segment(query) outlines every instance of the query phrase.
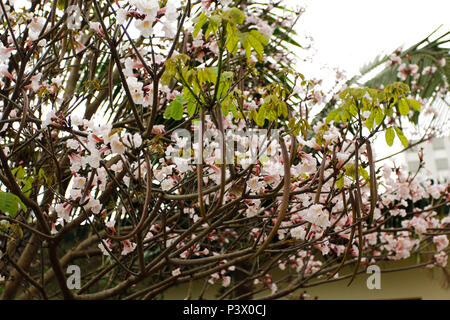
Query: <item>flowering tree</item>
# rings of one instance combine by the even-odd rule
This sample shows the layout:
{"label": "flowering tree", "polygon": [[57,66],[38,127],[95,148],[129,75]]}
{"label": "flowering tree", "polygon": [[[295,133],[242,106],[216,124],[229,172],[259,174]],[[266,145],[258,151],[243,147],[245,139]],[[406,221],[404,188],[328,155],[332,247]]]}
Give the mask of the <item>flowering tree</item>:
{"label": "flowering tree", "polygon": [[[28,1],[25,7],[11,1],[0,1],[2,25],[0,48],[1,89],[0,152],[1,289],[3,299],[105,299],[110,298],[153,299],[179,283],[203,282],[202,296],[220,288],[217,297],[239,299],[257,297],[272,299],[286,296],[301,288],[354,277],[370,265],[417,255],[419,263],[412,266],[446,267],[450,218],[445,213],[450,199],[448,185],[431,182],[421,183],[403,167],[377,164],[371,142],[381,133],[389,146],[397,136],[406,148],[409,144],[403,132],[405,121],[416,123],[421,111],[420,88],[409,89],[409,79],[445,66],[449,53],[445,51],[428,70],[405,62],[398,70],[399,79],[380,88],[348,87],[337,92],[325,116],[312,116],[328,101],[315,80],[308,80],[293,68],[294,60],[288,49],[297,45],[292,28],[300,12],[290,11],[277,2],[266,5],[249,1],[132,0],[126,1]],[[72,264],[80,267],[82,284],[74,289],[66,271]],[[449,88],[446,79],[436,84],[430,95]],[[274,269],[286,270],[283,279],[272,278]],[[392,57],[392,63],[400,62],[401,58]]]}

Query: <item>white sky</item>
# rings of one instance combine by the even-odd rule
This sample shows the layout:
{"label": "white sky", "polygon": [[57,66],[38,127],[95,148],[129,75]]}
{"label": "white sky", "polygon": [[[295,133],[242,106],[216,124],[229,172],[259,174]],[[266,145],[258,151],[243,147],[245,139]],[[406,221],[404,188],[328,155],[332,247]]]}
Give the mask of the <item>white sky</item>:
{"label": "white sky", "polygon": [[338,67],[346,71],[349,77],[357,73],[360,67],[371,61],[380,53],[390,53],[400,46],[406,48],[423,39],[442,24],[439,34],[450,30],[450,0],[350,0],[284,0],[290,5],[305,4],[306,10],[294,29],[300,34],[306,34],[313,37],[313,46],[316,50],[316,65],[327,64],[331,67]]}
{"label": "white sky", "polygon": [[[296,25],[295,29],[300,36],[312,36],[312,43],[313,63],[298,62],[298,71],[302,73],[308,78],[316,77],[326,81],[326,77],[335,76],[330,70],[337,67],[345,72],[348,78],[359,73],[359,69],[365,64],[372,61],[379,54],[389,54],[400,47],[405,49],[423,39],[436,29],[442,24],[442,26],[435,35],[441,35],[445,32],[450,31],[450,0],[369,0],[285,0],[288,5],[293,7],[299,5],[304,6],[306,10]],[[393,147],[387,147],[383,132],[375,144],[375,152],[378,158],[390,155],[403,149],[396,136]],[[299,49],[298,54],[303,57],[306,53]],[[398,161],[403,161],[403,154],[397,157]]]}

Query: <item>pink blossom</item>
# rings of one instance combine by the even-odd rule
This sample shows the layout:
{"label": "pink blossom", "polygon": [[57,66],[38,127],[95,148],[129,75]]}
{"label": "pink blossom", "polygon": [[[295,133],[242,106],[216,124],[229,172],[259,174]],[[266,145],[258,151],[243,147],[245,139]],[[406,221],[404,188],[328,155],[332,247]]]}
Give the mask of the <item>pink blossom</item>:
{"label": "pink blossom", "polygon": [[222,286],[224,287],[228,287],[230,285],[231,281],[231,277],[229,276],[224,276],[222,279]]}
{"label": "pink blossom", "polygon": [[175,277],[180,275],[181,273],[180,268],[176,268],[178,269],[174,269],[171,273],[173,277],[174,276]]}
{"label": "pink blossom", "polygon": [[[102,254],[108,256],[110,255],[107,249],[105,248],[107,247],[109,250],[109,251],[113,250],[111,248],[111,243],[109,239],[106,241],[102,241],[102,242],[98,244],[98,248],[101,250]],[[106,247],[105,246],[104,243],[106,243]]]}
{"label": "pink blossom", "polygon": [[104,36],[102,27],[100,22],[89,22],[90,29],[95,32],[102,36]]}
{"label": "pink blossom", "polygon": [[448,255],[443,251],[442,251],[435,255],[434,254],[435,261],[436,259],[436,264],[442,267],[446,267],[447,265]]}
{"label": "pink blossom", "polygon": [[114,153],[120,154],[124,154],[125,152],[125,147],[121,141],[120,140],[117,134],[114,134],[111,138],[110,140],[111,150]]}
{"label": "pink blossom", "polygon": [[310,207],[307,211],[305,215],[305,219],[310,222],[314,224],[323,228],[330,226],[330,223],[328,215],[326,211],[324,211],[322,205],[318,204],[315,204]]}
{"label": "pink blossom", "polygon": [[1,42],[0,44],[0,62],[5,63],[3,64],[8,64],[9,59],[12,52],[13,51],[17,49],[15,48],[6,48]]}
{"label": "pink blossom", "polygon": [[411,76],[415,79],[417,79],[420,75],[418,72],[419,67],[415,64],[411,64],[407,66],[404,62],[403,64],[400,65],[397,76],[403,81],[409,76]]}
{"label": "pink blossom", "polygon": [[159,134],[164,134],[165,132],[165,126],[163,125],[154,125],[152,129],[152,133]]}
{"label": "pink blossom", "polygon": [[437,250],[437,251],[441,251],[445,249],[449,244],[449,241],[446,235],[439,235],[441,236],[437,236],[433,237],[433,241],[436,246]]}
{"label": "pink blossom", "polygon": [[117,24],[124,24],[126,20],[127,15],[127,11],[125,9],[121,8],[119,8],[116,12],[116,20]]}
{"label": "pink blossom", "polygon": [[121,253],[121,255],[126,255],[134,251],[136,247],[136,244],[128,240],[126,240],[122,242],[124,247]]}
{"label": "pink blossom", "polygon": [[393,65],[400,64],[402,60],[401,59],[400,57],[394,54],[392,54],[389,58],[389,65]]}
{"label": "pink blossom", "polygon": [[70,214],[72,207],[73,206],[68,203],[60,203],[55,206],[55,210],[57,213],[59,218],[61,218],[68,222],[70,221]]}
{"label": "pink blossom", "polygon": [[300,239],[303,240],[305,239],[306,231],[303,226],[299,226],[290,230],[291,236],[296,239]]}
{"label": "pink blossom", "polygon": [[87,204],[84,206],[85,210],[91,210],[94,214],[98,214],[101,210],[102,206],[99,200],[97,199],[90,198]]}
{"label": "pink blossom", "polygon": [[45,24],[46,20],[44,17],[33,17],[31,21],[28,26],[29,34],[31,40],[37,40]]}

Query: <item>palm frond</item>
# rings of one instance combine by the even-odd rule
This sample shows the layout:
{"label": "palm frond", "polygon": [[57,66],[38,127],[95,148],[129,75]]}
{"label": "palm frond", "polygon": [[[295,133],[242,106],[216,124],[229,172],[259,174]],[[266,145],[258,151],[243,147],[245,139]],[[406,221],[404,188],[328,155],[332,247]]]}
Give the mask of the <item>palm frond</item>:
{"label": "palm frond", "polygon": [[[411,87],[422,88],[416,92],[424,99],[433,97],[436,92],[444,88],[448,88],[448,84],[450,79],[450,31],[444,33],[432,41],[431,37],[438,31],[439,27],[427,36],[427,37],[400,53],[399,56],[405,64],[415,64],[419,66],[420,75],[418,79],[407,78],[404,82]],[[395,81],[399,81],[398,74],[399,65],[391,66],[387,65],[379,72],[372,77],[366,79],[370,74],[387,62],[391,55],[384,55],[380,54],[372,61],[361,68],[360,73],[346,82],[347,87],[354,84],[374,88],[384,86]],[[325,118],[335,107],[335,101],[330,101],[315,117],[312,122],[312,125]],[[423,69],[428,68],[436,68],[435,72],[431,74],[423,74]],[[443,58],[446,62],[443,67],[439,63]],[[360,84],[361,78],[365,80]],[[395,50],[392,54],[398,54]]]}

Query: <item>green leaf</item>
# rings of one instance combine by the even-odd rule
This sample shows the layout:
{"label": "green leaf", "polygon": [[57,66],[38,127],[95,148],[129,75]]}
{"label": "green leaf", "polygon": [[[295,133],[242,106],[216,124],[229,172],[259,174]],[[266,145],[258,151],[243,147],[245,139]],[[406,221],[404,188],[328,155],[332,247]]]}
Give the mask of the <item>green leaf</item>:
{"label": "green leaf", "polygon": [[375,112],[373,111],[366,120],[366,126],[370,131],[373,127],[375,118]]}
{"label": "green leaf", "polygon": [[27,208],[20,198],[13,194],[13,195],[17,201],[19,205],[22,209],[24,211],[28,210],[27,209]]}
{"label": "green leaf", "polygon": [[406,148],[408,147],[408,141],[406,137],[404,135],[401,129],[397,127],[394,127],[398,137],[399,137],[399,138],[401,142],[405,149]]}
{"label": "green leaf", "polygon": [[21,166],[20,166],[16,168],[11,170],[12,174],[18,178],[20,180],[24,178],[26,173],[25,169]]}
{"label": "green leaf", "polygon": [[47,175],[46,177],[45,172],[41,167],[38,172],[38,176],[39,180],[42,180],[46,182],[47,180]]}
{"label": "green leaf", "polygon": [[169,104],[164,112],[164,118],[169,119],[172,117],[172,106],[173,105]]}
{"label": "green leaf", "polygon": [[32,185],[33,179],[31,176],[30,178],[26,180],[22,188],[22,191],[27,197],[30,196],[32,189]]}
{"label": "green leaf", "polygon": [[249,60],[251,56],[251,48],[248,39],[249,33],[247,32],[241,32],[239,33],[238,34],[238,38],[241,43],[242,47],[244,48],[247,60]]}
{"label": "green leaf", "polygon": [[349,93],[349,89],[347,89],[349,88],[345,89],[339,93],[339,98],[343,100],[346,98]]}
{"label": "green leaf", "polygon": [[20,199],[15,195],[11,193],[4,192],[0,192],[0,210],[4,212],[8,212],[11,217],[14,218],[18,212],[19,210],[19,205],[18,207],[19,203],[23,209],[26,210],[26,208]]}
{"label": "green leaf", "polygon": [[258,40],[251,35],[249,35],[248,40],[248,41],[250,44],[255,50],[258,56],[261,57],[263,56],[264,47],[262,45]]}
{"label": "green leaf", "polygon": [[66,0],[58,0],[57,3],[57,8],[60,10],[65,10],[66,6],[67,8],[68,1]]}
{"label": "green leaf", "polygon": [[164,116],[167,119],[173,118],[175,120],[181,120],[183,115],[183,97],[181,96],[177,96],[168,106],[165,111]]}
{"label": "green leaf", "polygon": [[238,117],[238,112],[236,106],[233,104],[231,104],[231,108],[230,109],[233,115],[233,117],[237,119]]}
{"label": "green leaf", "polygon": [[295,118],[293,117],[289,119],[288,124],[288,128],[292,130],[293,129],[294,129],[296,125],[295,120]]}
{"label": "green leaf", "polygon": [[208,40],[209,38],[210,33],[215,33],[220,25],[222,21],[222,17],[218,15],[212,15],[209,20],[209,24],[207,29],[205,33],[205,40]]}
{"label": "green leaf", "polygon": [[415,110],[420,112],[421,108],[421,106],[420,102],[417,101],[413,99],[407,99],[407,101],[410,107],[414,109]]}
{"label": "green leaf", "polygon": [[267,40],[262,34],[255,30],[251,30],[249,33],[248,37],[248,41],[252,47],[253,47],[260,58],[262,58],[264,49],[264,44],[265,46],[268,42]]}
{"label": "green leaf", "polygon": [[234,55],[237,51],[238,45],[237,47],[238,39],[238,38],[236,34],[237,32],[236,27],[229,24],[227,24],[226,31],[227,29],[226,47],[229,52]]}
{"label": "green leaf", "polygon": [[398,101],[398,97],[397,96],[393,96],[391,100],[391,104],[390,102],[389,107],[393,107],[396,103]]}
{"label": "green leaf", "polygon": [[196,106],[195,103],[195,99],[194,101],[190,100],[187,104],[187,112],[190,118],[191,117],[192,117],[195,111]]}
{"label": "green leaf", "polygon": [[281,100],[281,104],[280,102],[281,108],[281,115],[285,118],[289,117],[288,116],[288,110],[287,106],[285,102]]}
{"label": "green leaf", "polygon": [[225,118],[227,116],[230,110],[231,105],[229,101],[224,102],[220,104],[222,105],[221,106],[222,114]]}
{"label": "green leaf", "polygon": [[336,109],[334,110],[332,110],[328,115],[326,119],[326,123],[328,123],[335,119],[336,115],[338,115],[338,110]]}
{"label": "green leaf", "polygon": [[196,23],[193,34],[194,37],[197,37],[198,34],[201,29],[205,23],[207,19],[207,17],[203,12],[198,18],[194,19],[194,23]]}
{"label": "green leaf", "polygon": [[389,117],[392,117],[393,115],[393,108],[387,107],[385,110],[385,115]]}
{"label": "green leaf", "polygon": [[356,174],[355,165],[354,163],[347,163],[344,168],[345,170],[345,175],[346,175],[355,179],[356,177],[355,172]]}
{"label": "green leaf", "polygon": [[183,105],[180,101],[176,100],[175,101],[174,105],[173,103],[172,118],[175,120],[181,120],[183,116]]}
{"label": "green leaf", "polygon": [[339,112],[338,112],[334,118],[334,122],[337,123],[339,123],[340,122],[342,117],[341,116]]}
{"label": "green leaf", "polygon": [[400,114],[404,116],[407,116],[409,112],[409,106],[407,102],[403,97],[402,99],[400,99],[398,104],[399,108]]}
{"label": "green leaf", "polygon": [[382,123],[384,116],[383,118],[383,114],[381,110],[377,108],[373,111],[375,114],[375,121],[377,125],[379,125]]}
{"label": "green leaf", "polygon": [[369,178],[369,176],[366,170],[360,165],[358,167],[359,169],[359,173],[358,171],[359,175],[360,175],[367,181],[371,180]]}
{"label": "green leaf", "polygon": [[237,8],[233,8],[227,12],[230,19],[234,24],[242,24],[245,20],[245,16],[243,12],[239,9]]}
{"label": "green leaf", "polygon": [[262,35],[259,31],[255,30],[251,30],[250,33],[253,37],[254,37],[264,46],[266,46],[268,44],[269,40],[266,36]]}
{"label": "green leaf", "polygon": [[175,77],[176,71],[176,67],[177,63],[174,58],[169,58],[165,63],[165,70],[161,78],[161,83],[164,84],[169,84],[171,80]]}
{"label": "green leaf", "polygon": [[344,186],[344,176],[341,174],[337,180],[336,182],[336,186],[338,189],[342,189]]}
{"label": "green leaf", "polygon": [[221,78],[223,80],[228,81],[232,79],[234,75],[234,73],[230,71],[224,71],[223,73],[222,71]]}
{"label": "green leaf", "polygon": [[395,136],[394,128],[390,127],[386,129],[385,138],[388,145],[388,146],[392,146]]}
{"label": "green leaf", "polygon": [[217,70],[215,70],[212,68],[205,68],[206,79],[210,82],[214,84],[215,84],[217,76]]}
{"label": "green leaf", "polygon": [[265,122],[266,114],[266,108],[264,108],[264,104],[258,111],[256,118],[255,116],[255,121],[258,126],[263,126]]}

